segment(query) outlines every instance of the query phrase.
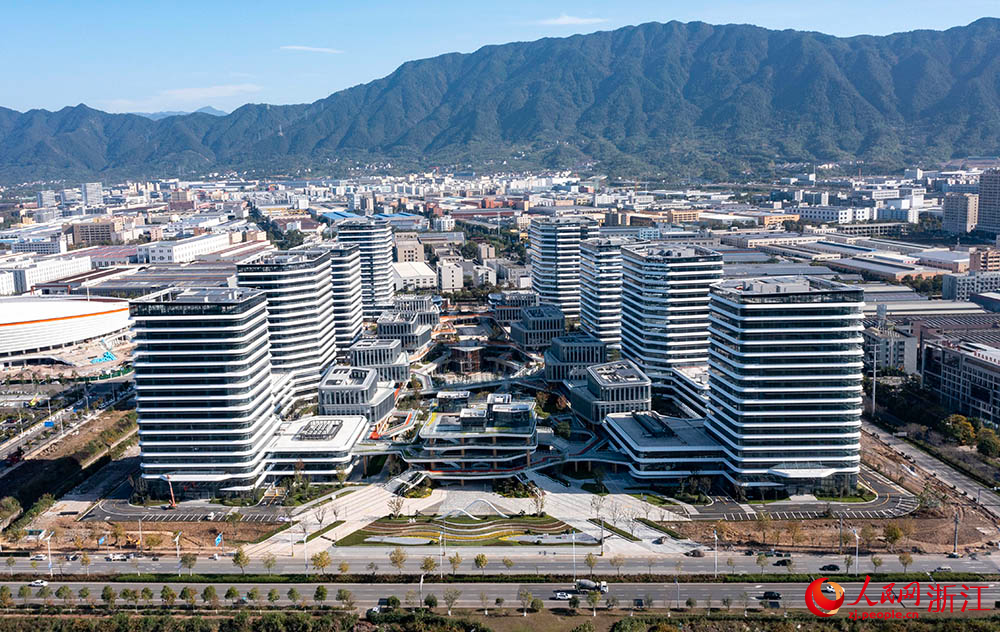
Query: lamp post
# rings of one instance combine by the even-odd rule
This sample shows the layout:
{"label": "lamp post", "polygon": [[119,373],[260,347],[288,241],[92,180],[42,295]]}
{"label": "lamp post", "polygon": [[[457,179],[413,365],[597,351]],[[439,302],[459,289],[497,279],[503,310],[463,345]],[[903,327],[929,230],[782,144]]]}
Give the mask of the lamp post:
{"label": "lamp post", "polygon": [[717,530],[713,529],[714,545],[714,576],[717,577],[718,573],[718,539]]}
{"label": "lamp post", "polygon": [[852,528],[852,532],[855,538],[856,542],[856,556],[855,562],[856,572],[859,572],[859,544],[860,538],[856,528]]}

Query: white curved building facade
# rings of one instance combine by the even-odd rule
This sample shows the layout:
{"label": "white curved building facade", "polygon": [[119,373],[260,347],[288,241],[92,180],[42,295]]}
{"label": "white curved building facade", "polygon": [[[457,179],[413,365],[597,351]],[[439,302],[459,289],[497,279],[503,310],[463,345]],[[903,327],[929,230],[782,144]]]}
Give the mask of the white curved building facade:
{"label": "white curved building facade", "polygon": [[10,363],[29,356],[44,355],[50,351],[108,337],[123,335],[130,327],[128,302],[115,299],[101,298],[88,299],[84,297],[32,297],[13,297],[0,299],[0,363]]}

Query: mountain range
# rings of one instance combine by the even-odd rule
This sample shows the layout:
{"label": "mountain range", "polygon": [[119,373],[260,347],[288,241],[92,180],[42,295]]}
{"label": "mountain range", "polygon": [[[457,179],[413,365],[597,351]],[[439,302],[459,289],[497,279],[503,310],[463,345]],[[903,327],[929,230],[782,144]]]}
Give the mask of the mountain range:
{"label": "mountain range", "polygon": [[[172,116],[180,116],[192,113],[187,111],[160,111],[158,112],[134,112],[133,114],[154,120],[158,120]],[[227,113],[211,106],[205,106],[194,111],[194,113],[204,113],[216,116],[225,116]]]}
{"label": "mountain range", "polygon": [[132,114],[110,114],[81,105],[56,111],[0,109],[0,178],[5,180],[65,177],[69,174],[151,176],[198,174],[225,169],[250,170],[260,175],[285,173],[304,168],[332,176],[360,163],[405,168],[451,165],[489,169],[541,166],[601,169],[609,173],[718,177],[765,170],[780,162],[862,161],[880,166],[925,165],[962,156],[1000,153],[1000,19],[984,18],[961,28],[845,38],[792,30],[775,31],[749,25],[711,25],[703,23],[649,23],[605,32],[484,47],[470,54],[453,53],[406,63],[384,78],[343,90],[310,104],[285,105],[247,104],[224,116],[194,113],[155,120]]}

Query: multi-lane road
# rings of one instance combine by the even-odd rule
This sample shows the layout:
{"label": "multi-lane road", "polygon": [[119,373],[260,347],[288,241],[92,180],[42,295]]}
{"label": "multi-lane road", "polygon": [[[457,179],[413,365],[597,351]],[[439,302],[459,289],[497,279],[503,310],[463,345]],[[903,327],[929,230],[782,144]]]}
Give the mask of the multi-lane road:
{"label": "multi-lane road", "polygon": [[[338,589],[350,590],[356,607],[363,609],[376,605],[389,596],[395,596],[403,602],[408,594],[416,603],[432,593],[444,607],[443,595],[446,590],[459,590],[456,608],[482,608],[484,599],[490,610],[494,609],[498,598],[503,599],[503,607],[509,610],[520,609],[520,596],[523,590],[542,600],[547,608],[566,607],[566,600],[556,600],[556,591],[564,591],[574,595],[572,583],[452,583],[372,584],[270,583],[250,584],[228,583],[184,583],[182,579],[175,582],[130,583],[68,582],[50,582],[49,587],[52,592],[63,584],[70,588],[77,602],[80,588],[87,587],[91,598],[100,603],[104,586],[110,585],[118,592],[126,588],[138,591],[149,587],[154,594],[153,603],[160,604],[160,591],[165,584],[177,594],[188,585],[198,596],[198,603],[202,605],[201,594],[206,586],[213,585],[222,604],[232,603],[223,597],[230,586],[235,586],[243,599],[254,586],[258,590],[261,603],[268,604],[267,595],[273,589],[280,595],[276,605],[289,605],[288,592],[292,587],[309,603],[314,603],[312,599],[317,586],[326,585],[328,595],[325,604],[337,605],[335,598]],[[805,608],[806,583],[776,583],[668,583],[664,584],[610,583],[608,593],[601,595],[601,609],[609,597],[617,599],[619,609],[631,608],[640,599],[650,608],[663,608],[681,606],[689,599],[694,599],[697,607],[724,607],[724,600],[728,599],[733,610],[775,602],[786,608]],[[991,610],[995,600],[1000,599],[1000,584],[975,584],[965,590],[965,598],[960,593],[961,586],[948,585],[957,609],[966,601],[969,608],[980,607]],[[873,607],[863,598],[855,605],[845,605],[844,609],[877,609],[901,607],[879,604],[883,584],[874,583],[864,593],[876,602]],[[849,604],[861,595],[862,583],[842,583]],[[24,582],[0,582],[8,586],[16,596]],[[47,600],[37,597],[38,588],[33,588],[30,601],[37,603]],[[781,594],[779,599],[764,599],[765,590]],[[580,598],[582,611],[588,610],[585,594],[576,592]],[[921,588],[925,592],[936,584],[928,579]],[[929,598],[922,593],[921,608],[925,609]],[[127,607],[119,597],[119,608]],[[58,598],[50,596],[48,600],[59,602]],[[981,587],[977,594],[975,586]]]}
{"label": "multi-lane road", "polygon": [[[424,557],[431,557],[440,564],[436,574],[452,571],[447,558],[457,551],[463,559],[458,573],[478,573],[472,559],[481,552],[487,556],[486,573],[519,573],[573,575],[583,577],[590,572],[584,561],[588,552],[599,553],[598,546],[576,546],[575,564],[571,547],[563,546],[538,551],[524,547],[447,547],[443,551],[436,546],[429,546],[419,550],[408,547],[403,572],[420,575]],[[329,548],[322,540],[313,540],[305,550],[301,543],[277,552],[272,573],[295,574],[313,571],[310,558],[321,550],[328,550],[332,561],[330,573],[345,561],[353,574],[370,572],[369,563],[377,564],[377,574],[398,574],[387,557],[393,547],[379,546]],[[625,557],[620,571],[625,575],[651,572],[662,574],[714,574],[716,566],[716,556],[710,549],[704,557],[667,556]],[[90,552],[89,573],[103,575],[137,572],[150,573],[174,573],[179,571],[178,560],[173,553],[162,555],[155,561],[149,557],[127,561],[107,561],[104,553]],[[950,559],[943,555],[913,555],[913,563],[906,569],[911,572],[931,572],[945,567],[958,572],[993,574],[1000,572],[1000,554]],[[788,567],[774,566],[779,559],[792,559],[791,572],[818,575],[824,566],[835,565],[846,572],[845,557],[854,553],[853,547],[847,547],[841,555],[795,555],[790,558],[768,558],[763,572],[774,575],[776,581],[789,572]],[[761,572],[755,555],[748,556],[742,551],[719,551],[718,558],[718,574],[757,574]],[[195,573],[240,573],[231,558],[222,554],[218,560],[212,560],[207,553],[199,556],[194,569]],[[49,579],[48,561],[36,561],[34,567],[28,558],[12,558],[16,560],[10,571]],[[67,561],[61,556],[54,556],[51,573],[56,578],[60,573],[82,575],[88,571],[77,561]],[[896,555],[880,552],[882,573],[904,571]],[[615,556],[607,555],[596,560],[595,572],[605,575],[617,574],[620,570],[610,563]],[[858,559],[859,567],[852,564],[851,572],[875,573],[870,556],[862,554]],[[245,569],[246,573],[263,574],[267,573],[262,559],[252,559]],[[509,572],[502,563],[505,556],[514,563]],[[294,557],[287,553],[294,550]]]}

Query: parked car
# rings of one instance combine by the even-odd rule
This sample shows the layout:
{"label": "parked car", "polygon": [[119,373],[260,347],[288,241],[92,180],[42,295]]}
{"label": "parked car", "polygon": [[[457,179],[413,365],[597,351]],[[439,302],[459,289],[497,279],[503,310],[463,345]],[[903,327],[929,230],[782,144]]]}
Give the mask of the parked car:
{"label": "parked car", "polygon": [[958,559],[962,557],[963,556],[959,553],[954,552],[947,554],[947,558],[952,559]]}
{"label": "parked car", "polygon": [[219,554],[211,554],[208,559],[213,560],[219,560],[220,558]]}
{"label": "parked car", "polygon": [[685,553],[686,556],[693,557],[704,557],[704,552],[699,549],[694,549]]}
{"label": "parked car", "polygon": [[953,569],[949,566],[939,566],[933,570],[935,571],[933,572],[951,572]]}
{"label": "parked car", "polygon": [[65,557],[66,561],[74,561],[78,559],[79,555],[75,553],[70,553],[72,554],[67,554]]}
{"label": "parked car", "polygon": [[824,572],[838,572],[841,568],[835,564],[828,564],[821,567],[820,570]]}

